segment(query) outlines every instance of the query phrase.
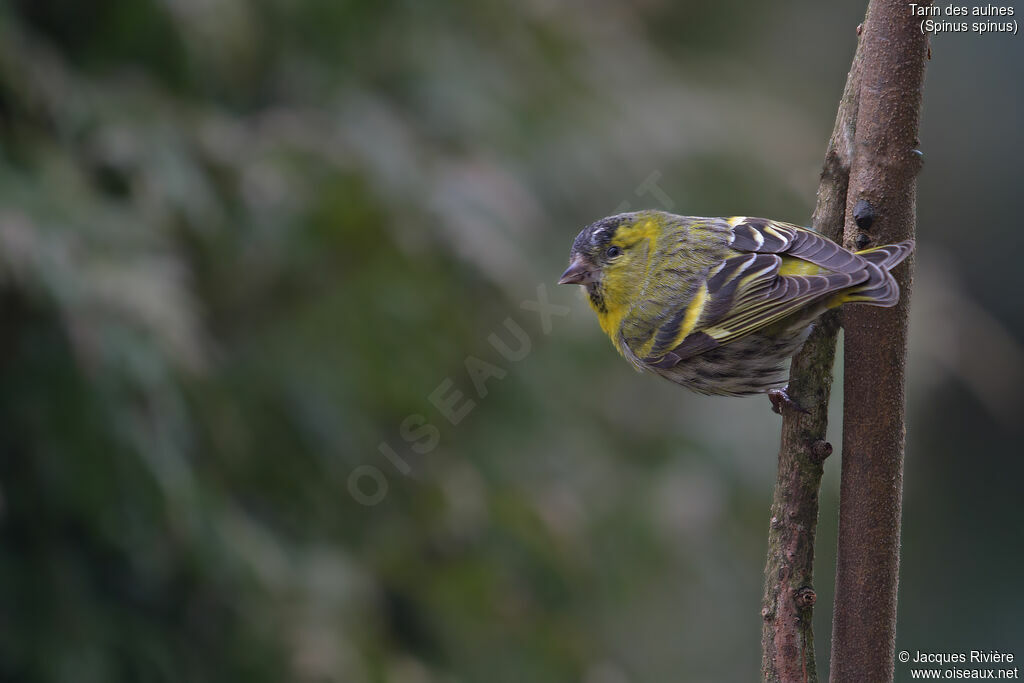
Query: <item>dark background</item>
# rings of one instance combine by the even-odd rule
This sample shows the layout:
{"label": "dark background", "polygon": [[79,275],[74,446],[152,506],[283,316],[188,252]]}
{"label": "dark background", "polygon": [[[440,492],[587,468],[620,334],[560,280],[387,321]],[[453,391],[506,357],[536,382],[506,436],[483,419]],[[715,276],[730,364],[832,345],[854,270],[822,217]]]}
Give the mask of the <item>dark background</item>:
{"label": "dark background", "polygon": [[[18,0],[0,4],[0,679],[15,681],[657,682],[754,680],[759,667],[760,595],[779,423],[765,399],[706,399],[634,370],[616,355],[576,289],[553,286],[580,227],[628,205],[699,215],[755,215],[805,224],[864,7],[806,2],[371,2],[328,0]],[[941,652],[996,648],[1023,657],[1021,385],[1024,375],[1024,312],[1020,300],[1021,37],[956,33],[933,39],[922,123],[918,254],[912,308],[908,433],[898,649]],[[827,462],[819,534],[817,634],[821,667],[827,667],[840,457]],[[475,404],[456,426],[436,407],[455,391]],[[505,320],[530,340],[519,361],[501,357],[488,335],[522,349]],[[531,305],[539,289],[559,310],[547,331]],[[475,387],[465,364],[496,376]]]}

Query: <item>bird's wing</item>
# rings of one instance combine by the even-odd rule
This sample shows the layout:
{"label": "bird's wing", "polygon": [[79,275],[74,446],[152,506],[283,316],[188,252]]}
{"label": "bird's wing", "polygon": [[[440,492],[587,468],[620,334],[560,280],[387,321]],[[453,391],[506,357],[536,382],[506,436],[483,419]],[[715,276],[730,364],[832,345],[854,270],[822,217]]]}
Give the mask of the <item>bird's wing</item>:
{"label": "bird's wing", "polygon": [[742,252],[765,254],[784,254],[801,259],[833,272],[856,272],[864,269],[867,263],[863,257],[846,249],[832,241],[809,229],[785,223],[758,218],[737,217],[728,220],[732,225],[732,241],[730,245],[733,249]]}
{"label": "bird's wing", "polygon": [[741,254],[727,259],[711,269],[697,296],[658,329],[651,352],[643,361],[659,367],[672,367],[681,360],[704,352],[753,332],[782,319],[830,293],[864,282],[873,266],[868,261],[811,231],[788,224],[759,219],[731,219],[733,238],[730,247]]}

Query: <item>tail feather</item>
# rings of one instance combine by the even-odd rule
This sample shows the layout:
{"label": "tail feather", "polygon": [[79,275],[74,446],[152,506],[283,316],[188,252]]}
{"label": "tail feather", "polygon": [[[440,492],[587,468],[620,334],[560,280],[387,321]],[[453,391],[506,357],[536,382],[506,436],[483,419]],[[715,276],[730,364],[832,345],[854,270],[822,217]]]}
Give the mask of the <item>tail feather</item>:
{"label": "tail feather", "polygon": [[913,250],[915,245],[914,240],[907,240],[900,243],[882,246],[856,252],[856,254],[871,262],[887,271],[890,270],[904,260]]}
{"label": "tail feather", "polygon": [[908,257],[915,247],[913,239],[895,244],[855,252],[867,261],[869,277],[866,281],[844,292],[839,303],[859,302],[882,307],[892,307],[899,301],[900,289],[889,271]]}

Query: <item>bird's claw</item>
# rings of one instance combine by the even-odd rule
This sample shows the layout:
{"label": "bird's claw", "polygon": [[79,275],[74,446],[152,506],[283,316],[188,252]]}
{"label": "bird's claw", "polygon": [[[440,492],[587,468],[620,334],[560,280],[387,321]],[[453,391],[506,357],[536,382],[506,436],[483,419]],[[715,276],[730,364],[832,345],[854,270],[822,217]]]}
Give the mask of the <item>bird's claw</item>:
{"label": "bird's claw", "polygon": [[773,389],[768,392],[768,396],[772,406],[772,411],[779,415],[783,415],[783,408],[789,408],[805,414],[810,412],[802,407],[793,399],[788,395],[788,386],[778,389]]}

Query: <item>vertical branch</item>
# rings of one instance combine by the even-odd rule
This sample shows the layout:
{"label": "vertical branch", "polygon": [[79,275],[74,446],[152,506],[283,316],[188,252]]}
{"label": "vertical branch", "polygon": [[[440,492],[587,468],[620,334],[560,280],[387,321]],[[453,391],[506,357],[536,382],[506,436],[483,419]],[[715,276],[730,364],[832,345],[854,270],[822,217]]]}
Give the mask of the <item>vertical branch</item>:
{"label": "vertical branch", "polygon": [[[911,270],[902,266],[894,273],[903,293],[895,308],[851,307],[843,312],[845,335],[844,429],[831,673],[831,681],[891,681],[893,676],[896,593],[898,580],[905,418],[904,388],[907,326]],[[915,232],[916,175],[920,167],[917,136],[928,42],[904,3],[896,0],[871,0],[864,26],[861,87],[846,207],[845,243],[849,247],[863,248],[912,238]]]}
{"label": "vertical branch", "polygon": [[[818,499],[823,461],[832,451],[826,440],[827,416],[838,327],[838,314],[831,312],[822,317],[791,365],[789,387],[790,396],[808,412],[784,410],[777,479],[772,504],[762,612],[762,677],[765,682],[817,681],[811,618],[816,596],[812,587],[815,531],[818,517]],[[858,108],[861,49],[859,45],[848,77],[827,151],[812,222],[814,229],[838,241],[842,236],[850,167]]]}

